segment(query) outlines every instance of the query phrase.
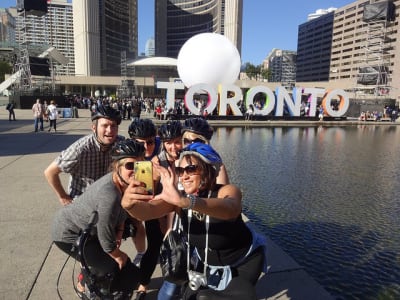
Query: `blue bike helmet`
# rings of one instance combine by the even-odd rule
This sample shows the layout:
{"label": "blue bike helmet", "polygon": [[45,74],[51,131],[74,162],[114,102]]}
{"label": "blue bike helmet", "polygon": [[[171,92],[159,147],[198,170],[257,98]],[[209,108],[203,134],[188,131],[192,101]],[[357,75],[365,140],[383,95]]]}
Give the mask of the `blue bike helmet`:
{"label": "blue bike helmet", "polygon": [[108,105],[98,105],[96,108],[96,112],[93,113],[91,117],[92,122],[93,121],[96,120],[100,118],[104,118],[108,119],[113,120],[119,125],[121,123],[122,119],[120,112],[117,110]]}
{"label": "blue bike helmet", "polygon": [[209,145],[207,144],[197,142],[195,143],[189,144],[188,146],[183,149],[180,155],[180,162],[184,156],[189,155],[193,155],[199,158],[208,164],[214,165],[221,164],[222,160],[218,153]]}
{"label": "blue bike helmet", "polygon": [[111,152],[112,159],[115,160],[119,160],[125,158],[131,158],[144,157],[145,153],[145,149],[143,143],[137,142],[134,140],[127,139],[127,140],[120,141],[116,143]]}

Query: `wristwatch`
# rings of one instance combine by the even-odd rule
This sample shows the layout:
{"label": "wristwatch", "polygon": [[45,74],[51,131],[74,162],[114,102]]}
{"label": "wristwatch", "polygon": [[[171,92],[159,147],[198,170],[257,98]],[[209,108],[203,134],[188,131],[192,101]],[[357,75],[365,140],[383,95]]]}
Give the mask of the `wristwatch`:
{"label": "wristwatch", "polygon": [[195,205],[198,198],[198,196],[191,194],[187,194],[186,197],[189,198],[190,202],[190,205],[184,209],[193,209],[193,208]]}

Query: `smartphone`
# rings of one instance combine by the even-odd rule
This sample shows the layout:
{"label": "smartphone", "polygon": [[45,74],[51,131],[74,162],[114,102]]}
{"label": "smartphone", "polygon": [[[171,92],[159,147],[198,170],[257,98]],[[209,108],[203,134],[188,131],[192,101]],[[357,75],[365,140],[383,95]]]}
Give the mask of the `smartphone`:
{"label": "smartphone", "polygon": [[137,161],[139,162],[135,162],[134,169],[135,175],[135,179],[145,184],[146,189],[148,193],[153,195],[154,193],[153,181],[152,162],[150,161]]}

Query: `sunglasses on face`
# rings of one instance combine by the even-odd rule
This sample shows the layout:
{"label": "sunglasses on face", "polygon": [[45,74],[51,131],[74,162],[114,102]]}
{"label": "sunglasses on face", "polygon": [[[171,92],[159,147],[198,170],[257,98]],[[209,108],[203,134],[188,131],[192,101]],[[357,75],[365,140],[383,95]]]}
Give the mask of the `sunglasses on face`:
{"label": "sunglasses on face", "polygon": [[134,162],[128,162],[124,164],[124,166],[126,170],[130,170],[130,171],[134,170]]}
{"label": "sunglasses on face", "polygon": [[195,143],[203,143],[203,144],[205,143],[204,140],[203,140],[199,138],[193,139],[193,140],[186,138],[183,139],[183,144],[186,145],[192,144]]}
{"label": "sunglasses on face", "polygon": [[176,173],[179,177],[183,176],[184,172],[186,172],[186,174],[190,176],[191,175],[195,175],[199,169],[199,166],[197,165],[189,165],[185,167],[176,167],[175,169]]}

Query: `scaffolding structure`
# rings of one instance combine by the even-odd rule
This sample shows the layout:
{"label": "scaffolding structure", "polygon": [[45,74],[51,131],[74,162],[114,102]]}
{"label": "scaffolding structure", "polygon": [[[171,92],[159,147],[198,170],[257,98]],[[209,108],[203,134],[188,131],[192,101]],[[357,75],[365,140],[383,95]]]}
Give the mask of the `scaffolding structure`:
{"label": "scaffolding structure", "polygon": [[13,86],[14,94],[25,94],[30,92],[33,88],[32,78],[31,73],[29,59],[28,43],[27,34],[28,29],[26,23],[26,10],[22,9],[18,11],[18,17],[20,26],[19,29],[20,41],[17,54],[16,59],[14,66],[14,73],[19,73],[19,79],[15,82]]}
{"label": "scaffolding structure", "polygon": [[283,57],[282,61],[281,76],[281,84],[286,87],[291,88],[295,86],[296,78],[296,52],[288,51],[284,51],[282,57]]}
{"label": "scaffolding structure", "polygon": [[[43,6],[43,4],[38,6],[42,6],[39,10],[34,7],[30,7],[28,11],[25,6],[25,1],[18,0],[17,7],[17,31],[19,38],[18,47],[14,65],[14,74],[18,74],[18,79],[13,84],[14,95],[31,95],[34,93],[38,93],[41,95],[53,95],[55,91],[54,72],[53,62],[50,50],[54,50],[45,44],[38,45],[31,43],[29,38],[32,33],[32,20],[27,21],[29,17],[41,18],[47,14],[47,5]],[[48,40],[47,38],[43,37],[43,40]],[[33,53],[30,52],[34,49]],[[51,23],[49,27],[51,28]]]}
{"label": "scaffolding structure", "polygon": [[[380,15],[372,15],[365,17],[366,12],[364,11],[364,18],[365,26],[363,26],[365,38],[364,53],[357,73],[356,95],[363,97],[370,96],[383,98],[388,97],[391,89],[390,81],[390,50],[392,49],[391,40],[388,36],[390,34],[391,26],[390,28],[391,19],[389,15],[383,15],[382,10],[377,10],[371,9],[371,12],[366,11],[370,14],[375,13],[379,11]],[[369,5],[372,7],[378,5],[377,3]],[[391,1],[387,1],[387,5],[389,5]],[[379,3],[381,6],[383,3]]]}
{"label": "scaffolding structure", "polygon": [[134,74],[130,74],[136,70],[134,69],[128,69],[126,51],[121,51],[121,84],[119,88],[118,89],[118,93],[120,97],[125,98],[130,98],[135,95],[136,95],[136,87],[133,80],[128,79],[128,76],[134,76]]}

